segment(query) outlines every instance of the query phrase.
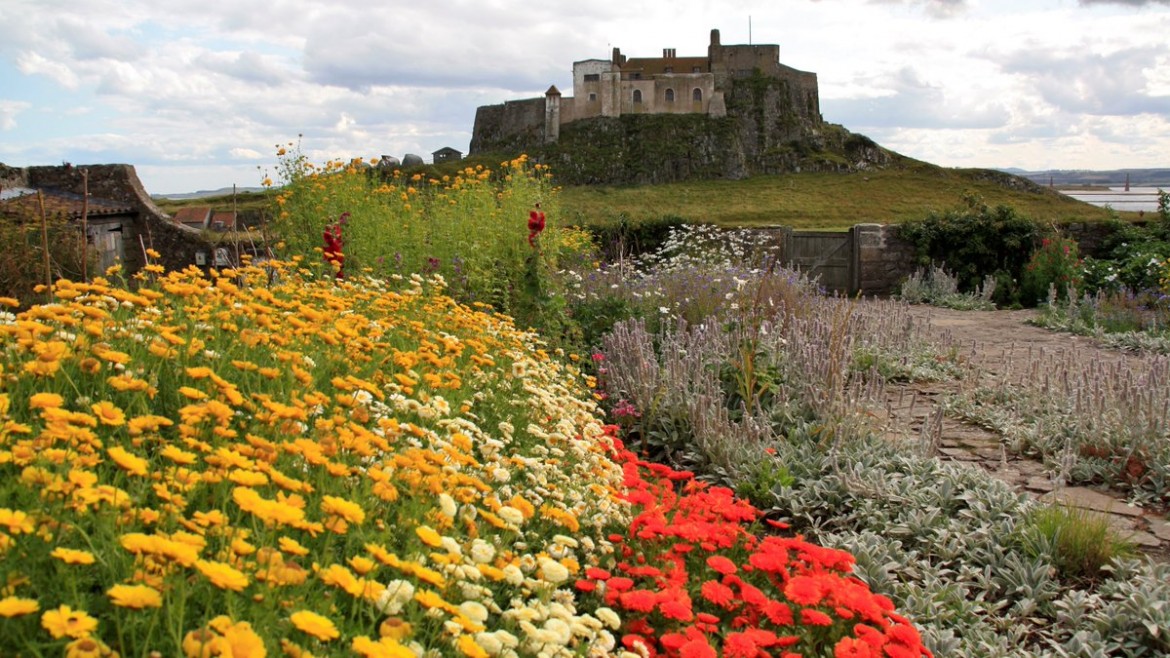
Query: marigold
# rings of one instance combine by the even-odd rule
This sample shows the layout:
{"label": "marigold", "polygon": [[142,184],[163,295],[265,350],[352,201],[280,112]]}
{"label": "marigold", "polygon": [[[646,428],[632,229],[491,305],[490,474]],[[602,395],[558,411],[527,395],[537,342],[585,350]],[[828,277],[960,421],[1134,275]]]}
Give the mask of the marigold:
{"label": "marigold", "polygon": [[79,638],[86,637],[93,633],[98,627],[98,620],[90,616],[85,611],[73,610],[69,605],[61,605],[59,608],[47,611],[42,615],[41,624],[56,640],[64,637]]}
{"label": "marigold", "polygon": [[51,552],[50,555],[68,564],[81,565],[88,565],[95,563],[95,558],[93,554],[87,551],[58,547]]}
{"label": "marigold", "polygon": [[72,641],[65,646],[65,658],[118,658],[119,654],[99,640],[91,637],[84,637]]}
{"label": "marigold", "polygon": [[840,639],[834,647],[834,658],[871,658],[875,656],[871,647],[865,641],[858,639],[849,637],[845,637]]}
{"label": "marigold", "polygon": [[91,409],[101,424],[109,426],[120,426],[125,424],[126,420],[124,412],[118,407],[112,403],[107,401],[102,401],[91,405]]}
{"label": "marigold", "polygon": [[32,533],[35,528],[32,518],[26,513],[20,510],[14,510],[6,508],[0,508],[0,528],[6,529],[8,533],[14,535],[24,533]]}
{"label": "marigold", "polygon": [[249,579],[245,574],[225,563],[205,560],[196,560],[195,567],[217,587],[234,591],[241,591],[248,585]]}
{"label": "marigold", "polygon": [[8,618],[30,614],[39,610],[39,603],[34,599],[21,598],[14,596],[9,596],[0,600],[0,617]]}
{"label": "marigold", "polygon": [[351,523],[359,525],[364,522],[365,514],[361,507],[357,504],[339,497],[325,495],[322,500],[321,509],[323,513],[327,515],[340,517]]}
{"label": "marigold", "polygon": [[143,585],[129,585],[119,584],[112,587],[106,592],[115,606],[139,609],[150,607],[162,607],[162,597],[159,591],[151,587]]}
{"label": "marigold", "polygon": [[149,462],[131,453],[120,446],[113,446],[107,450],[107,453],[118,466],[132,475],[141,476],[146,476],[148,473]]}
{"label": "marigold", "polygon": [[302,610],[292,614],[289,619],[297,629],[322,641],[330,641],[339,637],[340,633],[331,620],[314,612]]}

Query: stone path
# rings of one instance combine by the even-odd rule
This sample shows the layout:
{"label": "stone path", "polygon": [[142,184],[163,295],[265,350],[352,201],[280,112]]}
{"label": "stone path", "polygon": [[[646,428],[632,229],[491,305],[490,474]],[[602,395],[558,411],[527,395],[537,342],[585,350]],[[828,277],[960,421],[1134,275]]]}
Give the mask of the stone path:
{"label": "stone path", "polygon": [[[1006,452],[999,434],[943,414],[938,403],[939,399],[974,383],[951,381],[887,386],[888,431],[908,437],[930,437],[941,459],[966,463],[982,468],[1029,495],[1039,499],[1053,499],[1105,515],[1116,529],[1154,559],[1170,560],[1170,524],[1165,515],[1129,505],[1120,493],[1074,486],[1057,486],[1043,463]],[[980,383],[986,384],[1004,380],[1026,384],[1040,357],[1071,350],[1080,358],[1111,362],[1138,359],[1142,357],[1099,346],[1087,338],[1054,332],[1026,324],[1033,311],[957,311],[917,305],[910,310],[915,321],[923,323],[930,340],[945,349],[957,348]]]}

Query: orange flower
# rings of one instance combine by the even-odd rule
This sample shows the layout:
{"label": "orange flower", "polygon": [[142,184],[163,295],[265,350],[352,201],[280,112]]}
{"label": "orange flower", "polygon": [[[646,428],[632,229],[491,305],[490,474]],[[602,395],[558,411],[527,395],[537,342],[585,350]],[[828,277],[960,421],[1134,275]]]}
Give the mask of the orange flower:
{"label": "orange flower", "polygon": [[314,612],[301,610],[290,615],[290,620],[297,629],[322,641],[330,641],[339,637],[340,633],[331,620]]}
{"label": "orange flower", "polygon": [[121,409],[110,402],[106,401],[91,404],[91,409],[94,414],[103,425],[114,426],[120,426],[126,423],[125,414]]}

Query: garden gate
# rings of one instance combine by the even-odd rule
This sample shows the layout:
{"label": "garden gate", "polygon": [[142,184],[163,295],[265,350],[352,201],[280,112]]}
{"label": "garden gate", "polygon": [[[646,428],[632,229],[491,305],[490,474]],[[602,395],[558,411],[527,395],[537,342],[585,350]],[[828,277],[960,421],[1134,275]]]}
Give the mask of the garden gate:
{"label": "garden gate", "polygon": [[786,266],[806,273],[811,277],[819,277],[819,283],[827,290],[850,294],[855,293],[858,289],[856,255],[854,231],[844,232],[806,231],[788,231],[784,239],[781,262]]}

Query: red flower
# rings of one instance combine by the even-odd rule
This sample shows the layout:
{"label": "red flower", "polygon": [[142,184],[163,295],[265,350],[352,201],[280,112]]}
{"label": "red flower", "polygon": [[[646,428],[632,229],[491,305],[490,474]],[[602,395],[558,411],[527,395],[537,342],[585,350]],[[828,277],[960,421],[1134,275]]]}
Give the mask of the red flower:
{"label": "red flower", "polygon": [[656,602],[656,597],[653,592],[646,590],[633,590],[621,594],[619,600],[622,606],[627,609],[639,612],[650,612],[655,608]]}
{"label": "red flower", "polygon": [[679,654],[680,658],[716,658],[717,654],[708,641],[704,639],[697,639],[686,642],[680,649]]}
{"label": "red flower", "polygon": [[791,601],[800,605],[810,606],[819,604],[824,597],[825,589],[820,579],[807,576],[793,576],[784,589],[784,594]]}
{"label": "red flower", "polygon": [[834,646],[834,658],[873,658],[875,655],[869,644],[861,640],[848,637],[844,637]]}
{"label": "red flower", "polygon": [[738,632],[729,634],[726,638],[723,645],[723,655],[729,658],[755,658],[759,652],[759,647],[748,634]]}
{"label": "red flower", "polygon": [[324,260],[336,267],[336,278],[344,278],[343,271],[344,262],[342,228],[349,216],[349,213],[343,213],[337,223],[325,227],[323,234],[324,245],[323,252]]}
{"label": "red flower", "polygon": [[531,247],[535,248],[535,238],[544,230],[546,220],[545,213],[539,210],[539,204],[537,204],[535,210],[530,211],[528,226],[529,231],[528,240]]}
{"label": "red flower", "polygon": [[828,615],[818,610],[812,609],[802,609],[800,615],[802,624],[813,626],[829,626],[833,624],[833,619]]}
{"label": "red flower", "polygon": [[707,600],[714,604],[728,609],[734,601],[735,597],[733,590],[717,581],[710,580],[703,583],[700,589],[701,595]]}
{"label": "red flower", "polygon": [[723,575],[729,575],[737,572],[737,567],[729,558],[717,555],[707,558],[706,563],[713,570]]}

